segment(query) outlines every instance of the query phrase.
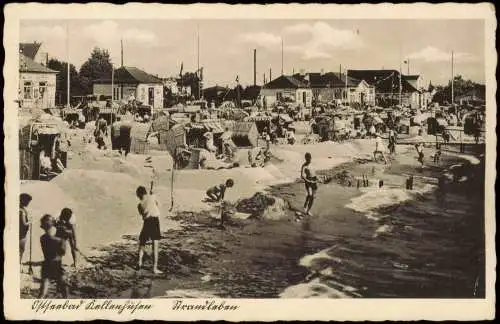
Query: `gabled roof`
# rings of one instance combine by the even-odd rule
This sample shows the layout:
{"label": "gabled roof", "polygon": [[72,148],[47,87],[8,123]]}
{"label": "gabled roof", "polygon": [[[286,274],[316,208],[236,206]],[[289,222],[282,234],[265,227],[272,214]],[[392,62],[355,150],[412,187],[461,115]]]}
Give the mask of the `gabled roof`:
{"label": "gabled roof", "polygon": [[[114,78],[113,82],[117,84],[121,83],[128,84],[155,83],[159,83],[161,84],[163,83],[161,79],[145,72],[137,68],[133,67],[121,67],[116,69],[114,73]],[[94,81],[96,83],[111,83],[111,76],[108,78],[101,78]]]}
{"label": "gabled roof", "polygon": [[419,75],[403,75],[403,79],[411,81],[419,80],[417,79],[421,76]]}
{"label": "gabled roof", "polygon": [[263,86],[264,89],[287,89],[291,88],[295,89],[300,88],[306,88],[308,87],[306,83],[292,76],[289,76],[283,75],[271,81]]}
{"label": "gabled roof", "polygon": [[35,43],[20,43],[19,45],[19,49],[20,53],[24,55],[29,58],[34,59],[37,53],[41,46],[41,43],[33,42]]}
{"label": "gabled roof", "polygon": [[[358,79],[362,79],[371,85],[374,85],[376,89],[376,92],[381,93],[399,92],[399,72],[396,70],[348,70],[348,75]],[[411,75],[405,76],[403,75],[401,80],[402,90],[403,93],[415,92],[418,91],[408,80],[416,80],[418,77],[418,75]]]}
{"label": "gabled roof", "polygon": [[19,72],[43,73],[58,73],[58,71],[53,70],[46,67],[36,62],[32,59],[22,54],[20,54],[19,63]]}
{"label": "gabled roof", "polygon": [[376,85],[379,82],[390,77],[390,76],[394,74],[397,76],[399,75],[399,72],[395,70],[348,70],[348,76],[350,76],[356,79],[363,80],[372,85]]}
{"label": "gabled roof", "polygon": [[243,90],[242,97],[243,100],[253,100],[257,99],[261,89],[261,86],[255,85],[256,86],[252,85],[247,87]]}

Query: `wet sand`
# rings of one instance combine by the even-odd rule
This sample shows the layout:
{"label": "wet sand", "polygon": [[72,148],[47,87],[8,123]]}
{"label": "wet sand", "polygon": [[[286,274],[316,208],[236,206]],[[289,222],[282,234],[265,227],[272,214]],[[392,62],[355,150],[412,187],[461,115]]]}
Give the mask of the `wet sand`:
{"label": "wet sand", "polygon": [[[160,266],[166,273],[155,277],[151,272],[151,255],[147,257],[144,270],[135,271],[137,249],[136,234],[125,235],[116,243],[106,243],[92,254],[88,253],[88,261],[85,267],[68,273],[73,298],[100,298],[196,297],[211,296],[242,298],[310,297],[484,297],[484,240],[484,212],[480,212],[483,200],[469,197],[460,189],[450,193],[447,199],[451,207],[445,210],[438,204],[434,191],[418,191],[427,185],[426,180],[415,180],[415,193],[402,193],[409,196],[406,201],[390,206],[383,206],[369,213],[348,208],[350,202],[376,189],[349,187],[333,182],[320,186],[313,210],[313,217],[297,223],[291,209],[282,220],[250,219],[229,221],[222,230],[218,211],[200,205],[195,197],[192,202],[200,207],[190,212],[178,211],[163,220],[167,225],[161,241]],[[402,154],[388,166],[360,160],[335,167],[325,174],[335,175],[345,170],[357,176],[365,172],[373,179],[384,179],[388,190],[404,190],[405,173],[417,174],[414,153]],[[292,209],[300,208],[304,199],[304,187],[300,182],[269,187],[268,193],[287,200]],[[462,161],[453,157],[446,157],[441,166],[429,167],[418,174],[427,177],[434,177],[447,165]],[[38,291],[38,281],[25,278],[21,297],[34,298]],[[267,185],[264,178],[262,183],[238,192],[234,197],[249,197],[256,189]],[[137,218],[131,226],[129,220],[122,233],[133,233],[132,229],[140,227]],[[122,209],[129,210],[135,203],[132,196]],[[380,198],[387,198],[387,191],[380,190]],[[180,185],[190,189],[191,180]],[[169,201],[164,201],[163,211],[168,208]]]}

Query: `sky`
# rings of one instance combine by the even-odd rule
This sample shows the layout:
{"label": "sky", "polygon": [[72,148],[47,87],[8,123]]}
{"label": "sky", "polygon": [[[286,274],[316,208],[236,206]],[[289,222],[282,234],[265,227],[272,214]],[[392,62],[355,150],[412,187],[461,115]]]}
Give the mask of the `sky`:
{"label": "sky", "polygon": [[281,74],[282,52],[284,75],[294,72],[337,72],[341,69],[401,69],[405,75],[408,71],[408,65],[403,62],[409,60],[410,74],[421,74],[427,84],[430,80],[434,85],[447,83],[451,76],[451,52],[454,52],[454,73],[477,82],[485,82],[484,24],[482,20],[307,20],[222,20],[128,20],[22,20],[20,26],[20,42],[42,42],[50,56],[74,64],[78,69],[89,56],[94,47],[109,49],[114,66],[120,67],[120,40],[123,39],[124,65],[137,67],[151,74],[166,77],[179,75],[181,63],[184,67],[184,72],[197,70],[197,35],[199,30],[199,61],[204,70],[204,86],[223,85],[234,86],[237,75],[242,85],[253,84],[253,50],[257,49],[257,84],[262,84],[264,73],[268,81],[270,67],[273,79]]}

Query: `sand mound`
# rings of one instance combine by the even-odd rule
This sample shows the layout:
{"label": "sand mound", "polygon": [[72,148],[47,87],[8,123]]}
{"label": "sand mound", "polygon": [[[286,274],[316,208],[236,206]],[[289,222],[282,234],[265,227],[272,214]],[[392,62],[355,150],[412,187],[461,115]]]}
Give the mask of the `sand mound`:
{"label": "sand mound", "polygon": [[258,192],[250,198],[241,200],[236,206],[236,211],[252,215],[254,217],[268,219],[273,220],[282,219],[285,215],[288,208],[288,204],[282,199],[278,198]]}

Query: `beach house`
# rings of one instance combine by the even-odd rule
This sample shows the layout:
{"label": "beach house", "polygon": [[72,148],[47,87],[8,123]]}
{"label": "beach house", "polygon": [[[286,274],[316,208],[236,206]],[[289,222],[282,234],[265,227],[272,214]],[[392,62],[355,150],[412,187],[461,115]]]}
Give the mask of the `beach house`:
{"label": "beach house", "polygon": [[58,72],[50,69],[28,57],[21,53],[19,54],[19,108],[38,108],[43,109],[55,107],[56,83],[56,76]]}
{"label": "beach house", "polygon": [[312,90],[308,84],[292,76],[283,75],[265,84],[260,91],[260,98],[262,106],[269,108],[284,100],[289,100],[307,108],[312,107]]}
{"label": "beach house", "polygon": [[[124,100],[135,99],[145,105],[151,106],[154,109],[159,109],[163,108],[163,80],[134,67],[120,67],[114,71],[114,79],[111,81],[111,75],[107,78],[101,78],[93,81],[93,94],[99,98],[103,96],[111,98],[112,93],[113,95],[113,100]],[[113,82],[113,90],[110,89]]]}

